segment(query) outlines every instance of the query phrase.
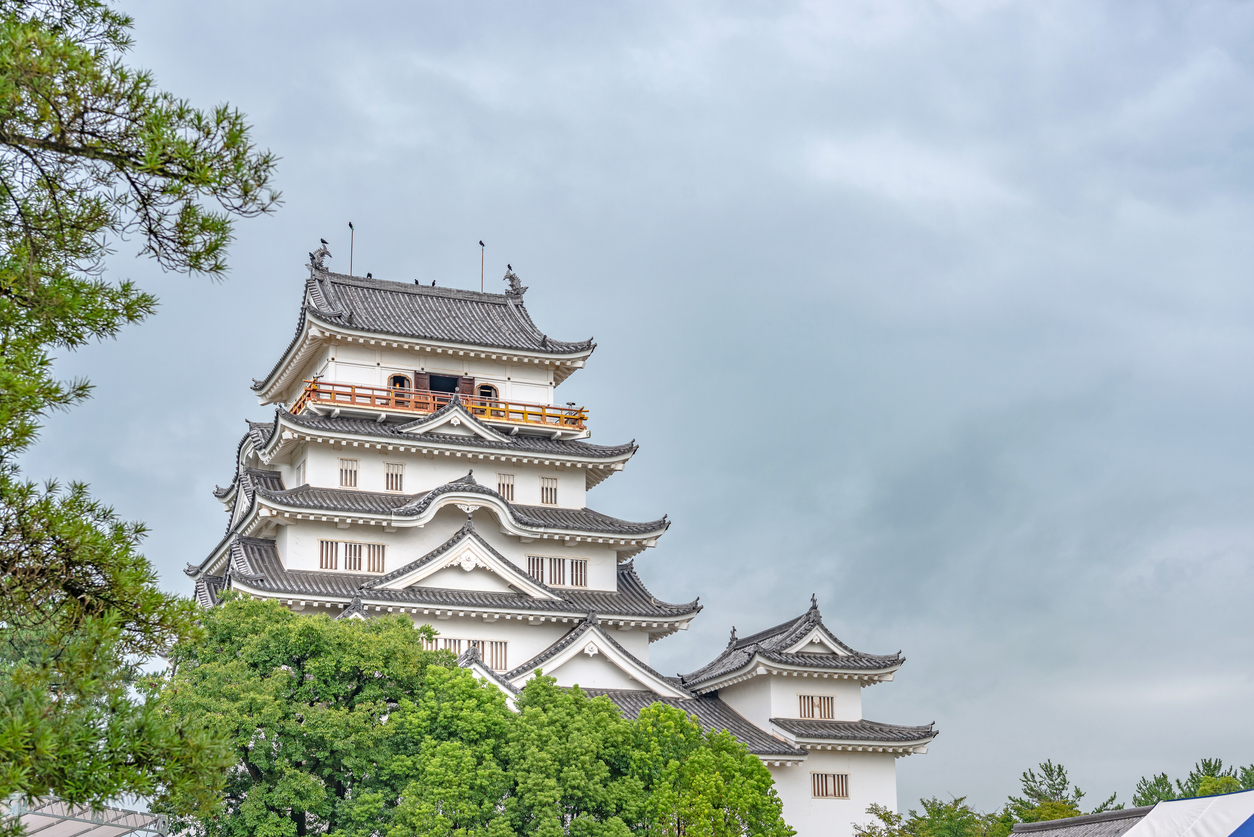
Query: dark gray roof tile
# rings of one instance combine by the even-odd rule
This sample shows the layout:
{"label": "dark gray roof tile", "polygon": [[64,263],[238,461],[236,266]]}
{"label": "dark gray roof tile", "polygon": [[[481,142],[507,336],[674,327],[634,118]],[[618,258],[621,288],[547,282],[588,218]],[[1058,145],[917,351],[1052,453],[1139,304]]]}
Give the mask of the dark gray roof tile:
{"label": "dark gray roof tile", "polygon": [[1154,806],[1146,806],[1034,823],[1021,823],[1013,826],[1012,833],[1030,835],[1034,837],[1120,837],[1138,823],[1152,810]]}
{"label": "dark gray roof tile", "polygon": [[772,723],[798,738],[847,741],[861,741],[881,743],[904,743],[929,740],[938,735],[933,724],[922,726],[903,726],[867,720],[851,721],[838,721],[807,719],[771,718]]}
{"label": "dark gray roof tile", "polygon": [[689,699],[666,698],[649,691],[586,689],[587,694],[606,696],[617,706],[625,717],[631,719],[637,718],[642,710],[655,703],[662,703],[676,708],[696,717],[698,724],[705,730],[726,730],[746,746],[751,753],[761,756],[801,757],[806,755],[806,751],[795,748],[754,725],[716,697],[706,696]]}

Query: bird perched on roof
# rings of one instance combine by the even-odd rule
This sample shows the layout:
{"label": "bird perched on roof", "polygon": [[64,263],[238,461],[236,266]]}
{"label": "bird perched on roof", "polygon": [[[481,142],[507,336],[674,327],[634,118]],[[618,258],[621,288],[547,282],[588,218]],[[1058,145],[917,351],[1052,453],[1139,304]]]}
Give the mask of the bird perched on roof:
{"label": "bird perched on roof", "polygon": [[328,244],[328,242],[323,238],[324,239],[320,239],[320,241],[322,245],[327,246]]}
{"label": "bird perched on roof", "polygon": [[513,271],[512,270],[512,265],[511,265],[507,263],[507,270]]}
{"label": "bird perched on roof", "polygon": [[566,406],[574,408],[576,402],[566,402]]}
{"label": "bird perched on roof", "polygon": [[432,288],[433,287],[436,285],[436,281],[434,279],[431,284]]}
{"label": "bird perched on roof", "polygon": [[484,242],[481,240],[480,239],[479,244],[482,248],[483,247],[485,246]]}
{"label": "bird perched on roof", "polygon": [[372,274],[373,273],[369,272],[366,274],[366,278],[370,279],[372,278]]}

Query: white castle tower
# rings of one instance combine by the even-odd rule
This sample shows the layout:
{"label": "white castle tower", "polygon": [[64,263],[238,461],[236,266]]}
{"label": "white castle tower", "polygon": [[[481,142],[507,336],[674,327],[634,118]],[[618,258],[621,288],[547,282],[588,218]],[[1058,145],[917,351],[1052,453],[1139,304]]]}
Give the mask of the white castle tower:
{"label": "white castle tower", "polygon": [[860,689],[892,679],[904,658],[863,654],[842,643],[824,626],[816,602],[796,620],[730,643],[714,661],[689,675],[669,678],[648,666],[649,644],[688,627],[701,605],[660,601],[643,585],[634,559],[667,531],[668,520],[629,522],[588,509],[586,492],[625,467],[638,446],[591,444],[587,410],[555,403],[555,389],[593,354],[595,343],[554,341],[536,328],[522,302],[526,289],[511,271],[504,295],[345,276],[325,269],[326,247],[311,255],[296,334],[272,371],[252,385],[263,405],[277,405],[272,422],[250,423],[237,451],[232,485],[214,492],[231,517],[224,538],[199,565],[188,565],[200,604],[213,607],[224,588],[278,601],[295,611],[356,619],[397,612],[439,631],[436,643],[511,697],[537,671],[610,698],[629,717],[658,700],[686,710],[706,728],[727,729],[770,767],[789,822],[802,837],[849,836],[871,802],[896,808],[895,758],[925,751],[936,730],[863,720]]}

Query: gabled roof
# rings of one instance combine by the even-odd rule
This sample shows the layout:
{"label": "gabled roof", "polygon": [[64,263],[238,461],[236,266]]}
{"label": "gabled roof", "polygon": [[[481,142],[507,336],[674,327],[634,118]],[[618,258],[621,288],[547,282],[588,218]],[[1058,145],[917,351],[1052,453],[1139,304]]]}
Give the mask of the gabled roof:
{"label": "gabled roof", "polygon": [[[905,661],[899,652],[893,655],[874,655],[856,651],[838,639],[824,624],[816,601],[813,597],[810,609],[800,617],[743,638],[737,638],[734,629],[727,648],[717,657],[704,667],[681,677],[686,687],[703,692],[724,685],[725,681],[746,675],[762,662],[773,663],[785,668],[855,673],[891,673]],[[828,649],[834,653],[808,653],[797,650],[800,645],[807,645],[810,639],[818,640],[816,644]]]}
{"label": "gabled roof", "polygon": [[[644,586],[630,562],[617,567],[617,591],[590,590],[575,588],[551,588],[559,598],[546,600],[519,593],[413,587],[398,590],[369,586],[381,576],[337,571],[288,570],[282,565],[274,540],[236,536],[229,545],[232,577],[252,591],[277,598],[298,597],[347,602],[357,597],[373,605],[438,609],[442,608],[568,614],[581,619],[591,612],[607,617],[645,620],[673,620],[693,616],[702,609],[699,601],[678,604],[660,601]],[[223,582],[221,578],[205,576],[197,580],[207,582],[214,597],[209,604],[216,604],[216,595]]]}
{"label": "gabled roof", "polygon": [[770,722],[798,740],[822,741],[892,743],[917,743],[931,741],[938,733],[932,724],[921,726],[911,726],[897,725],[867,720],[850,721],[780,718],[771,718]]}
{"label": "gabled roof", "polygon": [[703,696],[685,699],[664,697],[650,691],[584,689],[589,694],[595,696],[603,695],[609,698],[626,718],[635,719],[643,709],[655,703],[662,703],[676,708],[696,717],[697,723],[705,730],[726,730],[746,746],[748,751],[769,761],[773,757],[787,760],[802,759],[807,755],[806,751],[792,746],[751,723],[725,703],[713,696]]}
{"label": "gabled roof", "polygon": [[464,668],[470,668],[475,673],[493,684],[505,693],[512,706],[512,698],[519,694],[521,690],[506,680],[498,673],[487,666],[483,661],[478,645],[472,645],[457,658],[457,666]]}
{"label": "gabled roof", "polygon": [[[458,393],[453,393],[450,401],[434,412],[396,426],[396,430],[411,436],[425,435],[448,425],[455,427],[465,424],[471,434],[484,440],[508,445],[510,440],[508,435],[482,421],[465,408]],[[446,434],[464,437],[468,434]]]}
{"label": "gabled roof", "polygon": [[296,334],[281,358],[263,380],[254,382],[253,390],[262,392],[298,347],[309,320],[353,331],[393,336],[404,339],[500,349],[551,356],[556,358],[586,355],[596,347],[592,339],[571,342],[551,339],[537,328],[523,304],[521,292],[497,294],[388,281],[337,274],[311,264]]}
{"label": "gabled roof", "polygon": [[[690,693],[673,679],[661,674],[633,655],[600,627],[596,614],[589,613],[585,620],[552,645],[528,661],[505,673],[503,677],[512,682],[524,681],[547,664],[554,663],[556,668],[583,650],[604,654],[623,670],[631,673],[634,679],[655,691],[669,692],[671,697],[689,697]],[[589,643],[595,647],[588,649]]]}

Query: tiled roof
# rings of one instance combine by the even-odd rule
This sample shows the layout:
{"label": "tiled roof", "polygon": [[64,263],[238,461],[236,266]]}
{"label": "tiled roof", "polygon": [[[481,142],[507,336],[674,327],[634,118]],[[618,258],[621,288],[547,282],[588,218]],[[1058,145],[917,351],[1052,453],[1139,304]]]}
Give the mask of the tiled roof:
{"label": "tiled roof", "polygon": [[321,511],[372,514],[390,514],[400,517],[418,517],[439,497],[450,492],[468,492],[493,497],[508,507],[517,522],[534,527],[627,536],[648,534],[665,530],[669,525],[667,518],[644,522],[631,522],[608,516],[587,508],[579,509],[511,504],[495,491],[479,484],[469,475],[426,492],[406,495],[362,491],[358,490],[304,486],[279,491],[257,488],[262,497],[285,506]]}
{"label": "tiled roof", "polygon": [[377,581],[379,576],[341,572],[289,570],[283,566],[273,540],[238,537],[231,543],[232,565],[240,579],[259,591],[281,595],[321,596],[348,599],[361,595],[373,602],[410,606],[452,607],[570,613],[581,616],[591,612],[607,616],[669,619],[697,613],[702,609],[699,600],[682,605],[660,601],[643,585],[630,562],[617,568],[617,592],[562,588],[552,588],[562,598],[555,600],[537,599],[523,594],[417,587],[397,590],[366,588],[367,584]]}
{"label": "tiled roof", "polygon": [[[308,313],[325,322],[342,325],[354,330],[451,343],[556,355],[570,355],[592,350],[595,346],[592,340],[569,342],[550,339],[537,328],[527,312],[520,294],[495,294],[355,277],[314,269],[305,289],[307,302],[303,303],[296,336],[282,356],[287,356],[298,340]],[[279,363],[266,377],[268,381],[283,363]],[[256,382],[253,389],[262,390],[265,382]]]}
{"label": "tiled roof", "polygon": [[[512,680],[538,669],[542,669],[544,664],[564,651],[586,634],[599,628],[596,614],[590,612],[585,620],[563,637],[536,656],[502,675],[506,678]],[[680,692],[686,694],[685,690],[671,678],[664,676],[633,655],[604,630],[599,630],[598,642],[604,640],[634,665],[647,672],[659,680],[669,682]]]}
{"label": "tiled roof", "polygon": [[699,725],[705,730],[726,730],[746,746],[751,753],[761,756],[804,757],[807,751],[795,748],[754,725],[716,697],[706,696],[689,699],[667,698],[648,691],[622,690],[603,690],[585,689],[589,695],[605,695],[617,706],[626,718],[635,719],[644,708],[656,703],[663,703],[695,716]]}
{"label": "tiled roof", "polygon": [[[744,638],[737,639],[734,633],[726,649],[710,663],[694,672],[682,676],[683,685],[692,688],[743,669],[757,656],[769,661],[791,666],[832,670],[881,671],[899,666],[904,660],[900,653],[892,655],[873,655],[856,651],[842,642],[823,625],[817,603],[812,600],[812,607],[802,616]],[[825,639],[845,653],[839,654],[793,653],[786,651],[815,629],[821,632]]]}
{"label": "tiled roof", "polygon": [[[310,413],[296,415],[286,414],[286,420],[315,432],[338,433],[403,440],[410,444],[430,443],[532,453],[589,458],[615,458],[635,451],[637,447],[634,442],[613,446],[604,446],[581,441],[567,441],[532,435],[521,432],[500,442],[480,437],[433,432],[416,434],[399,429],[407,425],[355,418],[322,416]],[[274,423],[263,425],[272,431]]]}
{"label": "tiled roof", "polygon": [[1135,808],[1111,811],[1043,822],[1015,824],[1011,833],[1018,834],[1027,834],[1033,837],[1120,837],[1131,829],[1151,811],[1154,805]]}
{"label": "tiled roof", "polygon": [[914,742],[933,739],[937,734],[933,724],[922,726],[903,726],[867,720],[851,721],[837,721],[806,719],[772,718],[770,722],[798,738],[812,739],[893,743],[900,742]]}
{"label": "tiled roof", "polygon": [[498,673],[490,668],[483,662],[478,646],[472,645],[456,659],[458,666],[465,668],[477,663],[481,670],[498,686],[507,692],[516,695],[521,690],[507,681]]}

